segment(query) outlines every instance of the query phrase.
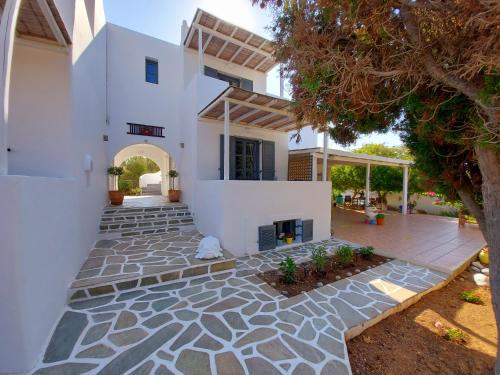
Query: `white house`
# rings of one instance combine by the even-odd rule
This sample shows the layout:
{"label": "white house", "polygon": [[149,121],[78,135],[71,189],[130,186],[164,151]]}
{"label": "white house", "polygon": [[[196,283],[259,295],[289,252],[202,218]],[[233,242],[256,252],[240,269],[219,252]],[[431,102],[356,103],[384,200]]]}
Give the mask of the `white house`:
{"label": "white house", "polygon": [[182,23],[182,40],[176,45],[105,22],[102,0],[5,0],[1,2],[0,137],[0,294],[2,298],[1,372],[26,372],[33,366],[66,300],[67,288],[85,259],[98,231],[99,218],[107,202],[107,166],[120,164],[130,156],[144,155],[159,164],[162,177],[162,193],[166,194],[169,169],[178,169],[183,202],[189,205],[197,228],[202,234],[217,236],[225,248],[237,257],[276,247],[276,237],[281,233],[294,233],[296,242],[317,241],[329,238],[331,221],[331,184],[328,180],[327,166],[337,158],[327,147],[311,149],[319,145],[307,145],[302,152],[289,153],[289,132],[297,126],[289,101],[266,93],[266,74],[275,64],[270,41],[201,10],[197,11],[190,25]]}

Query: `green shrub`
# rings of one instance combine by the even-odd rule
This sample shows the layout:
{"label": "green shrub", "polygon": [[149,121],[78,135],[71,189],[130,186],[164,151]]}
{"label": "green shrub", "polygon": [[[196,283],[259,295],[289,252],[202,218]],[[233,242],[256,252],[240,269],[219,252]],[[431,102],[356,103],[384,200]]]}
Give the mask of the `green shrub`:
{"label": "green shrub", "polygon": [[130,195],[133,195],[138,196],[142,194],[142,189],[139,187],[134,187],[136,188],[131,188],[129,191]]}
{"label": "green shrub", "polygon": [[127,180],[119,180],[118,183],[118,190],[122,192],[127,193],[131,190],[132,186],[132,184]]}
{"label": "green shrub", "polygon": [[462,301],[463,299],[463,301],[475,304],[481,304],[482,302],[481,298],[476,294],[472,291],[463,291],[459,296]]}
{"label": "green shrub", "polygon": [[343,266],[345,266],[352,263],[354,258],[354,252],[352,247],[348,245],[343,245],[338,248],[335,253],[338,262]]}
{"label": "green shrub", "polygon": [[443,337],[447,340],[452,342],[461,343],[466,341],[464,333],[459,329],[457,328],[447,328]]}
{"label": "green shrub", "polygon": [[359,249],[359,253],[362,257],[366,259],[370,259],[373,256],[374,252],[374,247],[370,246],[366,246],[368,247],[363,247]]}
{"label": "green shrub", "polygon": [[284,282],[288,284],[295,283],[296,281],[296,276],[297,266],[294,260],[294,259],[289,256],[287,258],[280,263],[279,270],[281,271],[283,278]]}
{"label": "green shrub", "polygon": [[317,272],[320,273],[320,272],[324,272],[328,259],[328,257],[326,249],[324,246],[319,246],[312,250],[311,257],[312,262],[315,267]]}

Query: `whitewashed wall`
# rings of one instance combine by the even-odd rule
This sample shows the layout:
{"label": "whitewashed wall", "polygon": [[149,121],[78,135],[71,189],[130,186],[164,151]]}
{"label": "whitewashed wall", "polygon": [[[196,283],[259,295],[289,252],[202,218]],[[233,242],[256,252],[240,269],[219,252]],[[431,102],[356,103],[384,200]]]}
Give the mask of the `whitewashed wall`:
{"label": "whitewashed wall", "polygon": [[11,88],[10,115],[8,127],[8,144],[12,151],[8,153],[9,174],[55,177],[67,176],[71,174],[70,144],[71,134],[71,56],[57,47],[53,48],[41,43],[29,42],[17,38],[14,49]]}
{"label": "whitewashed wall", "polygon": [[[408,202],[416,202],[415,210],[424,210],[427,214],[438,215],[443,212],[447,212],[451,213],[456,214],[456,209],[450,206],[444,205],[446,206],[436,205],[434,203],[437,198],[433,197],[425,196],[417,194],[412,194]],[[402,198],[401,194],[394,193],[396,194],[390,194],[387,196],[388,206],[398,208],[402,203],[401,197]]]}
{"label": "whitewashed wall", "polygon": [[[222,246],[236,256],[258,253],[258,226],[269,225],[276,221],[295,219],[314,219],[314,231],[313,242],[324,240],[330,238],[331,208],[330,198],[331,194],[331,186],[330,182],[268,181],[198,181],[196,192],[196,205],[197,209],[194,213],[195,223],[203,235],[215,235],[221,240]],[[303,199],[306,193],[308,199]]]}
{"label": "whitewashed wall", "polygon": [[[179,120],[183,82],[182,50],[180,46],[176,45],[111,24],[107,24],[108,36],[108,118],[109,124],[104,132],[110,137],[106,145],[108,152],[108,160],[112,160],[116,153],[128,145],[142,143],[147,143],[159,146],[177,160],[180,154],[179,140],[181,124]],[[145,137],[127,134],[128,129],[127,122],[164,127],[165,138]],[[158,60],[159,78],[159,84],[152,84],[145,81],[145,61],[146,57]]]}
{"label": "whitewashed wall", "polygon": [[[2,311],[0,343],[0,373],[29,373],[40,357],[66,303],[68,288],[87,256],[98,230],[99,217],[106,202],[106,157],[102,136],[105,123],[105,106],[106,38],[102,28],[103,10],[101,1],[56,1],[61,7],[61,13],[73,43],[65,56],[49,47],[17,44],[12,79],[14,89],[11,113],[15,113],[8,125],[13,150],[10,160],[10,172],[32,176],[0,176],[0,191],[9,198],[0,201],[0,237],[2,241],[0,256]],[[94,161],[92,171],[84,171],[84,160],[87,155]],[[90,15],[94,21],[89,23]],[[32,177],[38,175],[49,177]]]}

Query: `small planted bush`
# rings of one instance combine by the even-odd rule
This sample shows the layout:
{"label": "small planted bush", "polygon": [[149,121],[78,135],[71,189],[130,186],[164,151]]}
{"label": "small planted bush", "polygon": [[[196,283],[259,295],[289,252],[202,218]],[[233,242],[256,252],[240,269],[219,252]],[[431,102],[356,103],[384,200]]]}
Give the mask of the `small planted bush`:
{"label": "small planted bush", "polygon": [[289,256],[287,258],[280,263],[279,269],[282,274],[283,279],[285,283],[290,284],[295,283],[296,281],[296,276],[297,266],[293,258]]}
{"label": "small planted bush", "polygon": [[374,247],[370,246],[366,246],[368,247],[363,247],[359,249],[359,253],[361,256],[362,257],[366,259],[370,259],[373,256],[374,252]]}
{"label": "small planted bush", "polygon": [[447,328],[446,330],[445,328],[444,338],[449,341],[457,343],[462,343],[466,341],[464,333],[459,329],[457,328]]}
{"label": "small planted bush", "polygon": [[312,250],[311,256],[311,260],[315,268],[317,273],[323,273],[324,271],[328,261],[328,257],[326,249],[324,246],[319,246]]}
{"label": "small planted bush", "polygon": [[337,260],[342,266],[346,266],[352,263],[354,258],[354,252],[352,247],[348,245],[343,245],[338,248],[335,253]]}
{"label": "small planted bush", "polygon": [[461,300],[462,300],[469,303],[478,304],[482,304],[482,301],[479,295],[476,294],[472,291],[463,291],[459,296]]}

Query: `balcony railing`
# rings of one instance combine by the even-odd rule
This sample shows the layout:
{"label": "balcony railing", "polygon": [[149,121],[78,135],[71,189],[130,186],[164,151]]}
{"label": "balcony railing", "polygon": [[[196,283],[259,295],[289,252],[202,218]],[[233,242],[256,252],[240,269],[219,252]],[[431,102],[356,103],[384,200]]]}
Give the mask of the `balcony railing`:
{"label": "balcony railing", "polygon": [[163,131],[164,127],[160,127],[156,126],[140,124],[132,123],[126,123],[129,127],[129,131],[126,133],[128,134],[144,136],[157,137],[163,137],[164,139]]}

